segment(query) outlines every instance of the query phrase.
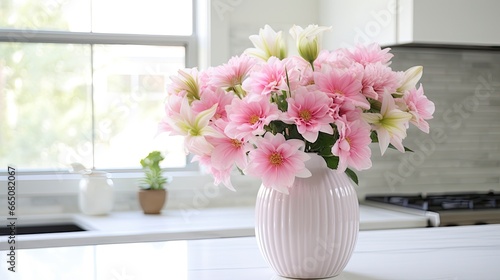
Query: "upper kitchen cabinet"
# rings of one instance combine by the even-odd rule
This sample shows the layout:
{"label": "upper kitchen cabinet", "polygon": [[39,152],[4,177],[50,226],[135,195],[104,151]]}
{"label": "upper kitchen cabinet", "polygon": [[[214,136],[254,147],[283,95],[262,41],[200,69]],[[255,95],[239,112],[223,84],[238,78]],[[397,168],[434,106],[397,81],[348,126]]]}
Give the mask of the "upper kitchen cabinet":
{"label": "upper kitchen cabinet", "polygon": [[500,9],[500,1],[492,0],[441,0],[437,1],[427,0],[356,0],[352,1],[330,0],[319,0],[319,16],[321,25],[333,26],[334,34],[325,36],[324,41],[324,47],[328,49],[351,46],[360,43],[377,42],[382,45],[420,44],[461,45],[470,46],[500,46],[500,33],[497,28],[500,24],[500,19],[497,14]]}

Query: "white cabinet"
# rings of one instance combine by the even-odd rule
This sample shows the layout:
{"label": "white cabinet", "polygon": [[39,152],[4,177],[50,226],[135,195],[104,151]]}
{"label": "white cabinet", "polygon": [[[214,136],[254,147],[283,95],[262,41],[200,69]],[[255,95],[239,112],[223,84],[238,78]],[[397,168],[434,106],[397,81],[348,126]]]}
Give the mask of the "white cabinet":
{"label": "white cabinet", "polygon": [[325,48],[330,49],[351,46],[357,43],[377,42],[382,45],[391,45],[412,43],[429,44],[461,45],[500,46],[500,33],[498,29],[500,25],[500,17],[496,14],[500,9],[500,1],[492,0],[387,0],[355,0],[351,1],[331,0],[319,0],[319,21],[321,25],[333,25],[333,34],[328,34],[324,40]]}
{"label": "white cabinet", "polygon": [[[400,22],[399,37],[400,43],[407,41],[422,43],[431,43],[454,44],[469,45],[496,46],[500,45],[500,32],[498,28],[500,25],[500,19],[497,14],[500,9],[500,2],[495,0],[447,0],[431,1],[433,0],[404,1],[400,0],[402,9],[407,8],[410,12],[413,7],[413,19],[401,18]],[[406,24],[402,23],[406,20]]]}
{"label": "white cabinet", "polygon": [[350,1],[334,0],[320,0],[319,5],[319,25],[332,26],[332,32],[325,33],[323,37],[323,47],[326,49],[333,49],[341,47],[348,47],[358,43],[365,44],[369,42],[377,42],[383,45],[390,45],[395,43],[397,15],[397,0],[354,0]]}

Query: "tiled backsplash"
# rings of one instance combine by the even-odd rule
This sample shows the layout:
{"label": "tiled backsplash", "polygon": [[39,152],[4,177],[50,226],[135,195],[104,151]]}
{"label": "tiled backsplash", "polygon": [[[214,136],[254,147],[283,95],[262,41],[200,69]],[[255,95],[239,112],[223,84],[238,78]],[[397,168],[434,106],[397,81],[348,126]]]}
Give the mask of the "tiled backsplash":
{"label": "tiled backsplash", "polygon": [[[430,135],[420,132],[415,126],[411,128],[405,145],[412,149],[414,153],[401,153],[395,150],[388,150],[382,158],[377,144],[372,144],[373,168],[359,173],[360,185],[357,189],[361,200],[367,193],[383,193],[394,192],[398,193],[433,192],[468,190],[486,191],[491,189],[500,190],[500,52],[469,50],[414,48],[393,48],[394,57],[391,67],[395,70],[405,70],[414,65],[424,65],[424,74],[422,80],[426,95],[435,102],[436,108],[434,119],[430,121],[431,129]],[[186,178],[175,180],[168,187],[170,195],[166,209],[187,210],[186,214],[195,214],[200,208],[224,206],[253,206],[259,183],[245,176],[237,176],[234,183],[237,192],[229,191],[222,186],[217,188],[212,185],[209,176],[196,178]],[[18,207],[21,214],[58,213],[78,212],[78,180],[67,181],[67,188],[58,195],[49,195],[41,193],[28,195],[18,195]],[[122,179],[115,179],[115,211],[138,210],[137,189],[130,181],[125,183]],[[5,196],[0,201],[0,209],[7,209]]]}
{"label": "tiled backsplash", "polygon": [[431,129],[429,136],[414,127],[410,128],[408,137],[404,144],[415,152],[402,154],[394,150],[390,150],[381,158],[378,146],[372,146],[373,160],[373,168],[359,173],[360,185],[357,192],[362,196],[367,193],[407,192],[435,192],[469,190],[486,191],[491,189],[500,190],[500,52],[477,50],[393,47],[391,52],[395,55],[391,67],[395,70],[405,70],[414,65],[423,65],[424,71],[421,82],[424,86],[425,94],[435,103],[436,109],[433,119],[429,121]]}

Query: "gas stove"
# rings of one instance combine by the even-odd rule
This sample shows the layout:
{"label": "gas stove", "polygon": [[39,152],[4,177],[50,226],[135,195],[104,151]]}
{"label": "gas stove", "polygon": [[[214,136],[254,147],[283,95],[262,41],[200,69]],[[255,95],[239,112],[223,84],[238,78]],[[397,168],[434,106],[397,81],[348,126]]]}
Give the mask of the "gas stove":
{"label": "gas stove", "polygon": [[464,225],[487,224],[496,224],[500,223],[500,193],[491,191],[483,193],[472,192],[450,193],[433,194],[397,195],[393,194],[389,195],[367,195],[365,201],[367,204],[393,210],[427,216],[429,222],[429,226],[451,226]]}

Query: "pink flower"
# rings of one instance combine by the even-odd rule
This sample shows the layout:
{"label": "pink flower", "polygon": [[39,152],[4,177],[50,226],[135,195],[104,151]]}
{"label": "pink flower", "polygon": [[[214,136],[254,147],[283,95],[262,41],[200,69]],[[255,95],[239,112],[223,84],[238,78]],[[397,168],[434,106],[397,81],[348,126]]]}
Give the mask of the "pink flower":
{"label": "pink flower", "polygon": [[412,116],[410,122],[417,126],[421,130],[426,133],[429,133],[429,124],[425,121],[433,118],[433,114],[435,110],[435,106],[433,102],[429,100],[424,94],[423,88],[422,84],[418,89],[414,88],[412,89],[403,96],[403,98],[408,108],[409,112]]}
{"label": "pink flower", "polygon": [[169,120],[173,117],[178,117],[180,113],[183,99],[181,96],[175,95],[169,95],[165,104],[165,116],[161,121],[158,126],[158,132],[173,132],[175,129],[175,124],[173,127],[171,121]]}
{"label": "pink flower", "polygon": [[216,111],[213,117],[213,120],[223,118],[221,119],[227,120],[227,115],[226,111],[225,106],[231,104],[232,100],[237,97],[232,94],[226,92],[220,88],[216,88],[215,91],[211,91],[207,90],[203,92],[200,100],[193,101],[191,105],[193,112],[198,113],[206,110],[210,108],[215,105],[217,105]]}
{"label": "pink flower", "polygon": [[249,143],[238,139],[233,139],[226,136],[223,131],[227,123],[220,119],[214,121],[214,127],[219,133],[220,137],[206,137],[207,140],[213,147],[210,154],[205,154],[194,158],[213,175],[215,185],[222,183],[229,189],[234,191],[230,176],[235,164],[240,169],[244,169],[247,165],[247,158],[246,153],[251,147]]}
{"label": "pink flower", "polygon": [[313,70],[311,64],[302,58],[297,56],[294,56],[287,59],[287,69],[289,73],[289,77],[296,78],[298,82],[291,81],[290,87],[291,85],[290,91],[294,90],[300,86],[305,86],[313,84],[314,81],[313,76]]}
{"label": "pink flower", "polygon": [[222,137],[207,137],[207,139],[214,147],[211,156],[211,160],[212,164],[216,169],[223,170],[233,167],[234,163],[238,168],[243,169],[247,166],[247,161],[246,152],[250,150],[251,146],[250,144],[242,139],[231,138],[224,134],[223,132],[228,123],[221,120],[215,121],[215,125],[220,131]]}
{"label": "pink flower", "polygon": [[200,97],[205,92],[210,91],[214,91],[218,88],[217,87],[209,82],[213,80],[212,76],[215,69],[216,68],[211,67],[206,70],[198,73],[198,86],[199,84]]}
{"label": "pink flower", "polygon": [[256,63],[256,59],[245,55],[240,55],[242,56],[232,57],[227,63],[217,67],[213,68],[212,73],[211,80],[207,81],[207,82],[216,87],[220,87],[234,91],[237,86],[241,86],[243,82],[246,78],[252,68]]}
{"label": "pink flower", "polygon": [[390,48],[386,48],[382,50],[380,46],[376,43],[372,43],[368,45],[358,45],[352,50],[348,51],[348,56],[356,62],[362,64],[360,65],[366,66],[370,64],[379,62],[384,65],[390,65],[390,59],[394,56],[390,52],[389,54]]}
{"label": "pink flower", "polygon": [[369,109],[370,105],[366,98],[361,93],[362,86],[361,79],[361,72],[357,69],[337,69],[325,64],[321,67],[321,72],[314,72],[314,80],[319,90],[327,93],[330,97],[344,99],[364,109]]}
{"label": "pink flower", "polygon": [[249,144],[242,140],[226,137],[222,138],[213,138],[208,141],[215,147],[212,153],[212,165],[218,169],[226,169],[232,167],[234,163],[238,168],[243,169],[246,167],[247,161],[246,157],[246,153],[249,149]]}
{"label": "pink flower", "polygon": [[165,107],[165,116],[159,125],[159,130],[184,137],[186,150],[195,155],[195,159],[213,175],[215,184],[222,183],[232,190],[231,173],[237,168],[262,179],[263,185],[287,194],[296,177],[311,176],[304,163],[309,157],[306,152],[316,153],[326,158],[338,160],[338,171],[369,169],[372,165],[369,144],[373,141],[378,142],[382,156],[389,146],[405,152],[403,141],[406,137],[410,122],[425,132],[429,132],[428,120],[433,118],[435,106],[424,94],[423,87],[416,88],[424,69],[420,66],[411,67],[404,72],[394,71],[389,67],[393,56],[388,48],[383,49],[375,43],[350,49],[340,48],[333,51],[319,50],[320,34],[329,28],[312,26],[305,29],[295,26],[290,31],[296,40],[298,55],[287,56],[286,40],[281,32],[275,32],[270,26],[266,26],[250,38],[255,48],[248,49],[240,56],[233,57],[224,64],[198,72],[195,68],[182,70],[171,77],[172,83],[168,85],[168,98]]}
{"label": "pink flower", "polygon": [[201,166],[209,172],[213,176],[215,185],[220,185],[218,184],[222,183],[229,189],[233,191],[235,191],[231,181],[231,173],[232,169],[231,167],[224,169],[218,169],[213,166],[212,163],[211,157],[208,155],[196,155],[193,159],[192,161],[194,162],[198,161],[200,165]]}
{"label": "pink flower", "polygon": [[403,72],[395,72],[389,67],[379,62],[369,64],[365,67],[362,81],[363,87],[362,91],[365,96],[376,100],[380,100],[384,92],[392,93],[396,92],[397,89],[401,83],[403,75]]}
{"label": "pink flower", "polygon": [[249,152],[249,163],[244,172],[250,175],[257,176],[262,178],[262,184],[266,187],[273,188],[280,192],[288,194],[288,190],[295,181],[295,177],[299,177],[303,178],[311,176],[311,172],[305,167],[305,161],[311,158],[303,151],[304,147],[304,142],[296,139],[286,140],[282,134],[273,135],[268,133],[262,138],[258,138],[256,143],[257,148]]}
{"label": "pink flower", "polygon": [[279,92],[283,90],[288,91],[288,87],[286,78],[287,76],[286,70],[285,63],[275,57],[270,57],[266,64],[260,64],[258,68],[253,71],[247,79],[243,83],[243,89],[248,92],[259,95],[268,95],[272,92]]}
{"label": "pink flower", "polygon": [[340,120],[336,122],[339,133],[339,138],[332,148],[331,153],[339,157],[339,163],[337,170],[344,172],[349,166],[359,171],[371,168],[372,164],[371,159],[371,151],[369,147],[371,140],[370,134],[371,134],[370,126],[365,122],[359,119],[352,122],[342,121]]}
{"label": "pink flower", "polygon": [[293,94],[293,98],[288,98],[288,110],[286,114],[286,118],[283,121],[290,124],[295,124],[299,133],[304,137],[304,139],[312,143],[316,141],[320,131],[329,134],[333,134],[333,129],[330,123],[333,123],[333,117],[329,114],[332,101],[325,93],[318,91],[309,91],[304,87],[299,87]]}
{"label": "pink flower", "polygon": [[338,68],[342,69],[351,67],[355,62],[347,55],[348,51],[344,49],[338,49],[331,52],[326,50],[322,50],[318,56],[318,57],[314,62],[314,68],[316,71],[320,71],[323,64],[331,65],[331,67]]}
{"label": "pink flower", "polygon": [[362,119],[362,111],[360,108],[356,107],[351,103],[347,102],[342,102],[344,103],[339,104],[338,115],[338,117],[334,119],[344,119],[349,123],[354,121],[358,119]]}
{"label": "pink flower", "polygon": [[269,124],[271,121],[279,119],[280,111],[275,103],[270,103],[267,97],[263,96],[259,96],[250,101],[248,98],[241,100],[237,98],[233,99],[232,103],[226,107],[229,122],[224,131],[229,137],[236,139],[245,139],[245,140],[254,135],[263,135],[265,131],[264,126]]}
{"label": "pink flower", "polygon": [[314,66],[315,71],[319,71],[321,70],[321,66],[323,63],[327,63],[330,56],[330,52],[327,50],[321,50],[318,55],[318,56],[312,65]]}

